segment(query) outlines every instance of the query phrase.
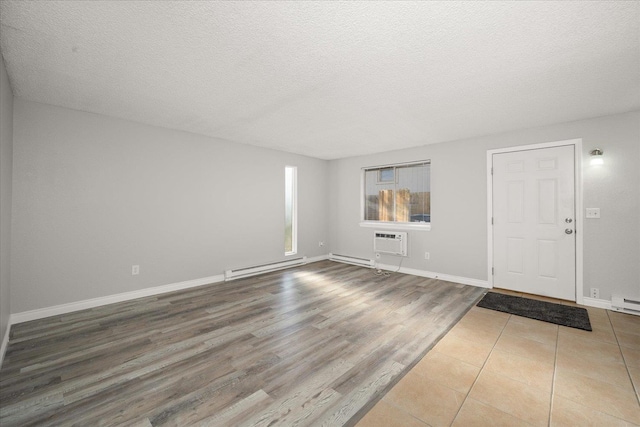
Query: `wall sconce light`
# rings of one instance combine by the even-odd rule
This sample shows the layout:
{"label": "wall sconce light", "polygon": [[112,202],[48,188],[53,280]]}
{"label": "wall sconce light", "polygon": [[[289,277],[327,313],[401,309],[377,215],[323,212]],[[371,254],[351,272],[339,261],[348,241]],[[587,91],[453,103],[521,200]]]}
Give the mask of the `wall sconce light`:
{"label": "wall sconce light", "polygon": [[603,150],[597,148],[591,151],[590,152],[591,159],[590,161],[590,165],[601,165],[604,163],[603,158]]}

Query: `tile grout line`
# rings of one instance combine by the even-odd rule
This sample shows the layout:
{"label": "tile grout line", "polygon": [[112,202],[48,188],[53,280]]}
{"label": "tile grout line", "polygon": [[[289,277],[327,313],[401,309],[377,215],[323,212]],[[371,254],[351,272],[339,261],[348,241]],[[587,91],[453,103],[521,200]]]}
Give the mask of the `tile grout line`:
{"label": "tile grout line", "polygon": [[[423,424],[429,427],[433,427],[424,420],[414,415],[407,411],[403,408],[398,406],[394,402],[386,400],[386,393],[380,400],[393,407]],[[458,414],[460,409],[466,400],[471,387],[467,393],[466,393],[461,405],[449,425],[453,424]],[[435,344],[422,358],[433,352],[439,353],[435,348]],[[454,327],[458,325],[463,318],[468,314],[470,310],[468,310],[456,323]],[[446,385],[438,383],[440,385],[451,390],[458,392],[458,391]],[[441,339],[445,338],[453,328],[453,326],[449,331],[441,337]],[[460,360],[452,356],[444,355],[453,358],[453,359]],[[407,374],[411,372],[414,369],[412,368]],[[475,305],[471,307],[472,309]],[[475,379],[474,382],[475,385]]]}
{"label": "tile grout line", "polygon": [[555,388],[556,383],[557,369],[558,354],[559,344],[559,340],[560,324],[557,330],[555,347],[554,362],[554,370],[552,380],[550,397],[550,401],[548,421],[548,426],[551,426],[551,421],[553,408]]}
{"label": "tile grout line", "polygon": [[[434,427],[428,423],[424,420],[414,415],[405,409],[399,406],[392,401],[386,401],[387,394],[392,390],[390,389],[380,398],[374,407],[379,403],[383,401],[388,405],[393,407],[399,411],[412,418],[422,424],[428,427]],[[469,312],[477,303],[473,304],[470,309],[465,312],[463,316],[459,318],[457,322],[447,331],[442,335],[441,335],[439,339],[422,357],[409,371],[407,371],[403,377],[406,376],[414,370],[417,364],[429,354],[433,352],[439,353],[434,349],[438,342],[445,338],[455,326],[459,324],[460,322]],[[440,385],[453,391],[458,392],[457,390],[453,389],[446,385],[438,383]],[[374,408],[372,407],[367,413],[371,411]],[[455,357],[449,356],[457,360]],[[363,416],[361,419],[365,417]]]}
{"label": "tile grout line", "polygon": [[[482,363],[477,374],[468,390],[464,395],[462,401],[449,425],[450,426],[454,424],[461,412],[462,408],[469,399],[471,392],[477,383],[480,375],[484,372],[489,359],[492,355],[498,342],[504,333],[504,331],[509,323],[515,316],[509,315],[498,333],[496,340],[491,346],[489,352]],[[547,420],[547,426],[551,426],[553,416],[554,400],[558,378],[559,342],[560,331],[563,327],[558,325],[556,332],[556,338],[554,350],[553,372],[551,388],[549,396],[549,410]],[[615,338],[629,377],[634,389],[638,389],[631,379],[631,375],[627,361],[622,353],[622,348],[628,348],[621,345],[611,318],[611,311],[605,310],[606,316]],[[429,426],[430,424],[397,406],[391,402],[387,402],[423,425]],[[615,415],[600,411],[597,411],[625,422],[630,422],[625,419]],[[636,391],[636,399],[640,401],[638,397]],[[444,387],[451,388],[442,383]],[[487,406],[497,409],[491,405]],[[454,358],[456,356],[449,356]]]}
{"label": "tile grout line", "polygon": [[632,386],[635,392],[636,400],[640,406],[640,391],[634,382],[629,370],[629,366],[626,359],[616,332],[615,324],[611,321],[610,312],[609,310],[605,310],[610,324],[612,328],[616,342],[624,363],[626,371]]}
{"label": "tile grout line", "polygon": [[385,403],[386,404],[393,407],[399,411],[407,415],[425,425],[425,426],[432,427],[432,426],[425,421],[420,418],[417,417],[406,410],[404,408],[400,407],[393,402],[385,400],[386,395],[380,399],[376,405],[380,402],[384,401]]}
{"label": "tile grout line", "polygon": [[[493,352],[498,341],[502,335],[505,328],[509,321],[513,315],[509,313],[509,316],[506,321],[504,325],[501,329],[499,334],[490,351],[479,370],[477,375],[468,391],[467,392],[451,423],[450,426],[454,423],[460,412],[460,411],[469,397],[471,391],[477,382],[479,377],[483,371],[486,364],[489,358]],[[493,407],[491,404],[487,406]]]}
{"label": "tile grout line", "polygon": [[[618,337],[615,333],[615,328],[611,319],[609,315],[610,310],[604,310],[607,315],[607,319],[616,339],[616,343],[621,356],[629,377],[629,381],[631,381],[631,388],[635,391],[635,385],[631,379],[629,369],[626,361],[622,352],[622,347],[618,341]],[[635,425],[626,419],[614,414],[597,409],[592,409],[592,410],[610,417],[615,418],[623,422],[627,423],[631,423],[631,425]],[[573,399],[566,399],[579,405],[583,405],[583,403]],[[588,340],[592,340],[598,342],[604,342],[595,338],[585,338]],[[611,384],[616,387],[621,388],[616,384]],[[636,401],[638,398],[636,392],[636,396]],[[579,376],[584,374],[578,373]],[[555,384],[555,378],[554,381]]]}

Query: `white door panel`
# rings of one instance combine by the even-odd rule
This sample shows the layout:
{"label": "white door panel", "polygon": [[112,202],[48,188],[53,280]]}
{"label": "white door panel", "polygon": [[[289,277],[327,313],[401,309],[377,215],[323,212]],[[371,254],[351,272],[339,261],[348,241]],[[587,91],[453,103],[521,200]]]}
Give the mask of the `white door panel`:
{"label": "white door panel", "polygon": [[519,291],[575,301],[575,267],[576,263],[575,230],[574,146],[562,146],[550,148],[493,154],[493,208],[494,286]]}

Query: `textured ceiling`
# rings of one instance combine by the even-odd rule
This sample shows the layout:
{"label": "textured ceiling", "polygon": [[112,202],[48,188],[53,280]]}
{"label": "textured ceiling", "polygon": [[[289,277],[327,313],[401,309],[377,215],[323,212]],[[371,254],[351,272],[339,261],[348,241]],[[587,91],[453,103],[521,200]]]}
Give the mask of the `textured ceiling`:
{"label": "textured ceiling", "polygon": [[640,1],[526,2],[328,2],[14,1],[0,1],[0,44],[15,97],[207,135],[231,141],[279,149],[329,159],[390,150],[640,109]]}

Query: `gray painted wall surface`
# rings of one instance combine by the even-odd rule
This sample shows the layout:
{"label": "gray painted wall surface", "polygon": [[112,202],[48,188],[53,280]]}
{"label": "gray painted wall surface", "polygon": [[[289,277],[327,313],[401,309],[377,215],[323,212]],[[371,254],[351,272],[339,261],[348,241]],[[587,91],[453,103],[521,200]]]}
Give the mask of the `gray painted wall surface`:
{"label": "gray painted wall surface", "polygon": [[[360,228],[360,171],[362,167],[419,160],[432,160],[432,231],[410,231],[410,256],[402,262],[405,267],[486,281],[486,151],[490,149],[578,138],[583,138],[584,172],[584,207],[601,207],[602,220],[584,220],[584,288],[599,287],[601,299],[610,299],[612,292],[640,297],[640,167],[640,112],[635,112],[417,148],[328,162],[297,155],[224,142],[204,137],[18,99],[14,99],[13,194],[13,223],[11,312],[15,313],[220,274],[227,269],[283,259],[284,209],[284,165],[298,166],[299,190],[299,255],[315,256],[329,252],[372,258],[372,228]],[[588,165],[588,151],[597,146],[605,150],[605,167],[593,168]],[[140,276],[130,275],[133,263],[141,266]],[[398,257],[382,257],[385,264],[398,264]],[[431,252],[431,260],[423,260],[424,251]],[[325,241],[325,248],[319,248],[317,241]]]}
{"label": "gray painted wall surface", "polygon": [[0,342],[5,335],[11,311],[10,294],[11,235],[12,185],[12,163],[13,129],[13,96],[3,60],[0,56]]}
{"label": "gray painted wall surface", "polygon": [[[584,211],[577,217],[584,222],[584,292],[586,297],[590,287],[600,288],[600,299],[610,300],[612,292],[640,298],[640,224],[638,220],[640,209],[640,111],[502,134],[332,161],[330,165],[330,213],[332,252],[373,259],[372,241],[373,229],[360,227],[360,175],[362,167],[430,159],[432,171],[432,231],[409,231],[409,257],[403,260],[403,267],[487,281],[487,221],[486,152],[491,149],[579,138],[583,139],[583,181],[584,207],[600,207],[602,218],[598,220],[584,220]],[[603,148],[605,165],[601,167],[590,167],[588,152],[596,147]],[[381,262],[398,266],[400,258],[383,255]],[[425,260],[423,254],[430,251],[430,260]]]}
{"label": "gray painted wall surface", "polygon": [[[14,99],[14,170],[12,280],[12,312],[15,313],[221,274],[225,269],[260,264],[284,259],[284,166],[298,166],[299,222],[299,255],[315,256],[325,254],[328,247],[319,248],[318,241],[328,243],[327,162],[307,157],[221,141],[206,137],[23,100]],[[131,266],[140,264],[140,276],[131,276]]]}

